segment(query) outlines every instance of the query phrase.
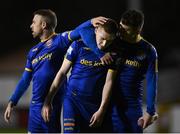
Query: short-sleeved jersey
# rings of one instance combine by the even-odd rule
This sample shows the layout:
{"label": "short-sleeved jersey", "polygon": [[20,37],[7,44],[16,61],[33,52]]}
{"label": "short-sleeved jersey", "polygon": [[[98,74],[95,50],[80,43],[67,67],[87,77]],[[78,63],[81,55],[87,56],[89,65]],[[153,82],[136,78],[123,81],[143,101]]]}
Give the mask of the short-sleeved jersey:
{"label": "short-sleeved jersey", "polygon": [[[32,103],[41,103],[43,102],[45,97],[47,94],[48,90],[50,87],[54,78],[55,78],[56,74],[61,66],[62,62],[63,62],[64,56],[66,53],[66,51],[71,43],[67,36],[63,36],[62,34],[55,34],[52,38],[46,41],[42,42],[41,42],[35,46],[30,50],[28,55],[27,57],[27,61],[25,70],[28,71],[32,71],[33,90],[32,91]],[[59,93],[61,92],[60,90]]]}
{"label": "short-sleeved jersey", "polygon": [[98,57],[90,48],[86,47],[82,41],[75,41],[69,48],[67,52],[66,59],[72,62],[72,67],[71,74],[69,78],[68,85],[68,92],[72,92],[72,91],[79,94],[91,97],[97,100],[101,101],[101,97],[102,91],[105,81],[107,72],[109,67],[107,66],[103,66],[99,58]]}
{"label": "short-sleeved jersey", "polygon": [[157,80],[157,53],[155,49],[150,43],[143,39],[141,39],[138,43],[134,44],[132,44],[119,40],[120,49],[118,53],[119,53],[120,57],[116,59],[116,63],[117,67],[119,70],[116,87],[119,90],[115,90],[115,96],[117,96],[118,101],[122,100],[125,103],[127,103],[132,106],[135,105],[141,105],[142,101],[143,80],[144,80],[145,76],[147,80],[147,90],[149,95],[154,95],[150,97],[147,97],[147,104],[149,108],[149,112],[154,112],[154,103],[155,99],[153,98],[157,95],[153,93],[156,92]]}

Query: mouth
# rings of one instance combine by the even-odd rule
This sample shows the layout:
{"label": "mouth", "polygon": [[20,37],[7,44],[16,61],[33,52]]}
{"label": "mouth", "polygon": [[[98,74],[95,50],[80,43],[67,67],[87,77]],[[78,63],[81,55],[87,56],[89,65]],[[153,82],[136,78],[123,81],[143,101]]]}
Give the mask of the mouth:
{"label": "mouth", "polygon": [[99,46],[97,47],[101,50],[105,49],[103,48],[105,47]]}

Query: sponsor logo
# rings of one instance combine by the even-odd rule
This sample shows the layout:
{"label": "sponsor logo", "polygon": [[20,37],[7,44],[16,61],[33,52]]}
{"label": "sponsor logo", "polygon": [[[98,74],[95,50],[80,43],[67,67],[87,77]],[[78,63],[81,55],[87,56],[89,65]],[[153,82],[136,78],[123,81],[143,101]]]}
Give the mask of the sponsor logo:
{"label": "sponsor logo", "polygon": [[139,62],[134,60],[129,60],[127,58],[125,64],[128,65],[135,67],[139,67],[138,68],[140,67],[140,63]]}
{"label": "sponsor logo", "polygon": [[98,66],[102,66],[103,65],[101,61],[90,61],[85,59],[81,59],[83,60],[80,60],[80,62],[82,65],[91,66],[95,66],[93,67]]}
{"label": "sponsor logo", "polygon": [[49,53],[47,53],[43,55],[38,57],[39,58],[36,58],[32,60],[32,64],[39,63],[37,62],[42,61],[46,59],[51,60],[52,56],[52,53],[47,54]]}

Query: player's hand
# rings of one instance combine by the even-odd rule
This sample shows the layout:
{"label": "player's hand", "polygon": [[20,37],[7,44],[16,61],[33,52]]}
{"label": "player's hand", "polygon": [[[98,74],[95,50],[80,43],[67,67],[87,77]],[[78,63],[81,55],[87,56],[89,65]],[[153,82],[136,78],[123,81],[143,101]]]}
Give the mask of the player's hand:
{"label": "player's hand", "polygon": [[113,61],[113,59],[110,53],[109,52],[107,53],[102,57],[100,59],[103,65],[106,65],[104,64],[108,65],[112,63]]}
{"label": "player's hand", "polygon": [[138,125],[140,126],[144,129],[148,127],[150,125],[155,121],[158,119],[158,115],[156,112],[155,115],[152,116],[150,115],[146,112],[143,116],[138,119]]}
{"label": "player's hand", "polygon": [[51,104],[47,104],[45,103],[42,108],[41,114],[45,122],[49,122],[50,121],[50,117],[52,109],[52,105]]}
{"label": "player's hand", "polygon": [[108,19],[108,18],[101,16],[97,17],[93,18],[92,17],[91,22],[94,27],[97,27],[100,23],[101,25],[104,24]]}
{"label": "player's hand", "polygon": [[7,106],[4,114],[4,120],[8,123],[9,123],[11,115],[11,113],[13,109],[13,103],[10,101]]}
{"label": "player's hand", "polygon": [[98,111],[94,113],[90,120],[90,125],[88,126],[93,127],[97,127],[101,126],[103,120],[104,114],[105,113],[101,110],[98,110]]}

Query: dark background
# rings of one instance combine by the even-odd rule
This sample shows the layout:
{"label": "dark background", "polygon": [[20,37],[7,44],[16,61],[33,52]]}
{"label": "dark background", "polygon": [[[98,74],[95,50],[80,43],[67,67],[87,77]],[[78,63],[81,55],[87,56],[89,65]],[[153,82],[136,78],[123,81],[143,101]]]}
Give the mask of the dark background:
{"label": "dark background", "polygon": [[[112,18],[119,21],[122,13],[128,8],[128,0],[98,0],[94,1],[78,0],[77,1],[73,0],[28,0],[23,1],[17,0],[7,0],[2,2],[0,7],[1,15],[1,19],[0,23],[1,27],[1,39],[0,56],[4,56],[17,50],[26,47],[24,48],[28,49],[37,43],[32,37],[30,28],[29,27],[31,23],[32,17],[32,13],[36,10],[42,8],[47,8],[51,9],[56,12],[58,19],[58,26],[55,32],[62,32],[66,30],[71,29],[86,20],[100,15]],[[178,62],[174,59],[171,59],[175,61],[166,61],[169,60],[167,53],[171,52],[174,49],[179,49],[179,27],[178,10],[179,0],[173,0],[169,1],[161,0],[142,1],[138,0],[141,2],[141,9],[145,15],[145,23],[142,36],[150,42],[155,46],[158,52],[159,56],[159,64],[160,68],[165,68],[168,66],[173,66]]]}

